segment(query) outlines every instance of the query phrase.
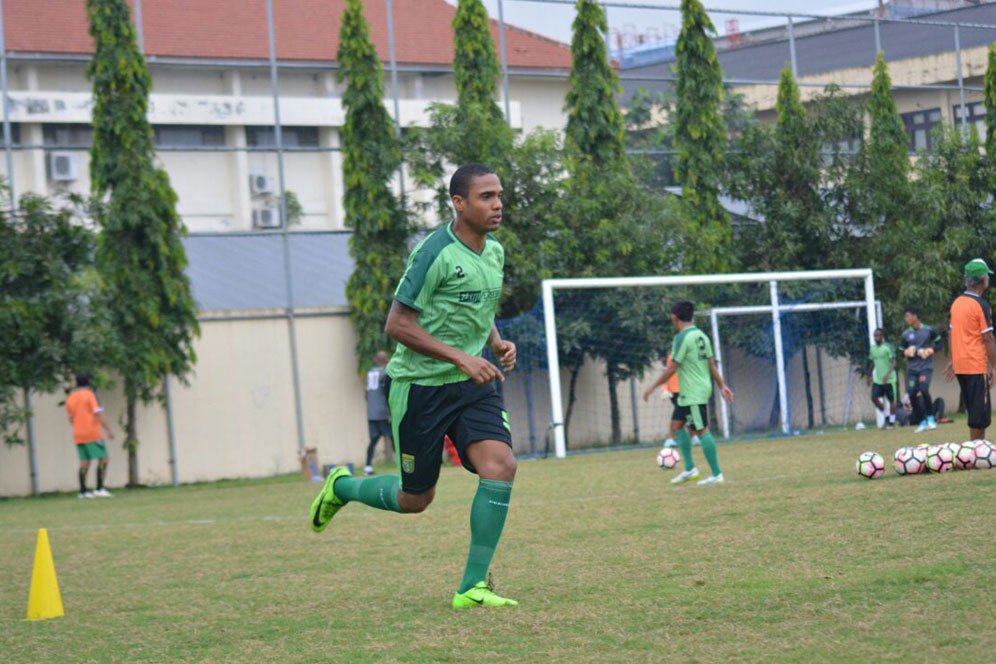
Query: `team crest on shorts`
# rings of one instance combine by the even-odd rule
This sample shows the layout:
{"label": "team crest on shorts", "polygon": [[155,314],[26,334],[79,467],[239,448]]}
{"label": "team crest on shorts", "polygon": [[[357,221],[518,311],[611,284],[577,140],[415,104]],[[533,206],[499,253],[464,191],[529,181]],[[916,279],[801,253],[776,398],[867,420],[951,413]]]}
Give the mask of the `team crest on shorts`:
{"label": "team crest on shorts", "polygon": [[415,468],[415,459],[414,455],[406,454],[402,454],[402,462],[401,464],[403,472],[410,474],[414,472]]}

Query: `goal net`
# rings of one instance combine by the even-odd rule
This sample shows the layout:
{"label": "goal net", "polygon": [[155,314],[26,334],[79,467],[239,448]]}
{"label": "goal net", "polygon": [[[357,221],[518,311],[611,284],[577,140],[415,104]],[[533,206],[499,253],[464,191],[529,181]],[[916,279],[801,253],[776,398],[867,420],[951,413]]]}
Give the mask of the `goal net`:
{"label": "goal net", "polygon": [[[542,376],[549,384],[540,396],[532,383],[525,404],[530,416],[529,437],[536,438],[536,427],[550,423],[544,437],[558,457],[573,449],[663,441],[674,405],[661,388],[645,404],[640,396],[661,371],[675,333],[669,317],[671,303],[687,298],[696,304],[695,324],[712,339],[714,357],[736,397],[729,406],[715,394],[708,411],[710,427],[718,436],[737,437],[784,434],[845,425],[875,417],[863,376],[871,335],[879,320],[870,269],[723,275],[545,280],[542,301],[535,311],[499,325],[520,347],[519,355],[528,377]],[[506,380],[506,392],[515,384]]]}

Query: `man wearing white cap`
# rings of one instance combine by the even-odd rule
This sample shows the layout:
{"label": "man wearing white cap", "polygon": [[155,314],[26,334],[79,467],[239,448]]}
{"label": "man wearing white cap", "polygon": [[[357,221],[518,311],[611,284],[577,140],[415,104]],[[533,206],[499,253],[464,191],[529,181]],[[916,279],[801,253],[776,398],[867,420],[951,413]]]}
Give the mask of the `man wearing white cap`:
{"label": "man wearing white cap", "polygon": [[970,260],[965,266],[964,273],[966,291],[955,300],[950,309],[951,331],[951,359],[945,370],[945,377],[948,382],[957,376],[968,415],[968,425],[971,440],[985,439],[985,429],[991,424],[991,411],[990,388],[996,368],[996,342],[994,338],[991,307],[982,295],[989,286],[991,271],[983,258]]}

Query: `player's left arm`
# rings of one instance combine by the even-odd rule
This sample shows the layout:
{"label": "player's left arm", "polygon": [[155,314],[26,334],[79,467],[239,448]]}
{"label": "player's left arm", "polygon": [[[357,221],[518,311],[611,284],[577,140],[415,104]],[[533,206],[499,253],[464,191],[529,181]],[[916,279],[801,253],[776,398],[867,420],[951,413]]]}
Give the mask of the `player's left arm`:
{"label": "player's left arm", "polygon": [[733,392],[726,383],[718,369],[713,358],[708,359],[709,372],[714,382],[719,386],[721,394],[726,401],[732,402],[733,398]]}
{"label": "player's left arm", "polygon": [[503,370],[507,372],[512,370],[515,366],[516,362],[516,355],[517,351],[514,343],[508,340],[502,339],[497,329],[496,325],[493,325],[489,336],[488,343],[495,357],[499,362]]}

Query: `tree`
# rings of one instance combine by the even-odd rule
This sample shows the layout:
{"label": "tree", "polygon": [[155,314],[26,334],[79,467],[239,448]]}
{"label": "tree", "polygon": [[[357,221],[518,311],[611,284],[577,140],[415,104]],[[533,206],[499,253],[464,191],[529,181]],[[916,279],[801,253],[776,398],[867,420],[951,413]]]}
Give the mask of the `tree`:
{"label": "tree", "polygon": [[486,110],[485,121],[500,121],[503,116],[495,101],[498,78],[501,72],[490,30],[489,16],[481,0],[459,0],[452,24],[454,35],[454,65],[455,83],[458,96],[457,107],[464,110],[476,106]]}
{"label": "tree", "polygon": [[347,113],[342,130],[345,223],[354,230],[348,243],[355,267],[345,288],[357,337],[357,356],[360,372],[365,369],[377,351],[393,345],[383,331],[394,290],[403,272],[410,227],[404,208],[392,191],[389,183],[401,166],[400,146],[394,134],[394,125],[383,105],[384,88],[382,66],[372,43],[361,0],[348,0],[342,22],[337,59],[340,65],[338,79],[347,83],[342,100]]}
{"label": "tree", "polygon": [[855,255],[863,263],[873,268],[876,276],[876,289],[882,301],[886,327],[891,330],[901,319],[902,309],[913,302],[903,302],[899,289],[912,270],[932,272],[925,262],[933,259],[935,255],[925,256],[915,249],[920,234],[917,193],[909,179],[910,166],[908,138],[891,92],[891,82],[884,56],[880,52],[876,59],[870,96],[867,103],[867,112],[870,119],[869,135],[859,154],[858,165],[849,182],[853,200],[852,213],[855,218],[857,233],[863,237],[876,239],[859,244]]}
{"label": "tree", "polygon": [[184,272],[187,261],[181,238],[186,231],[176,209],[176,195],[164,170],[155,165],[152,129],[146,117],[151,78],[143,55],[139,52],[127,4],[122,0],[87,0],[90,34],[94,37],[95,53],[86,70],[94,91],[93,127],[94,131],[90,171],[95,216],[101,229],[95,258],[116,343],[107,363],[123,377],[126,405],[126,446],[129,456],[129,485],[138,485],[136,410],[138,402],[147,403],[160,396],[163,378],[173,375],[184,382],[196,359],[193,343],[199,329],[189,281]]}
{"label": "tree", "polygon": [[572,26],[572,63],[565,102],[565,111],[568,116],[565,134],[567,144],[577,155],[590,160],[596,165],[617,168],[626,167],[624,121],[616,99],[620,91],[619,78],[608,62],[604,35],[608,32],[607,20],[602,7],[594,0],[577,0],[576,16]]}
{"label": "tree", "polygon": [[985,144],[987,156],[991,164],[996,164],[996,43],[992,43],[988,52],[988,63],[984,81],[984,100],[986,111],[986,139]]}
{"label": "tree", "polygon": [[6,203],[0,209],[0,332],[4,342],[0,348],[0,429],[7,444],[22,444],[21,427],[30,414],[17,403],[31,391],[51,392],[67,379],[93,347],[75,343],[85,335],[88,323],[84,308],[87,285],[82,275],[92,265],[94,237],[92,232],[74,220],[68,209],[54,209],[49,199],[30,194],[22,197],[17,212],[9,213]]}
{"label": "tree", "polygon": [[677,76],[674,141],[676,150],[675,175],[682,188],[682,209],[689,226],[683,269],[687,272],[720,272],[731,265],[732,231],[729,215],[719,202],[724,152],[727,145],[727,136],[721,110],[724,93],[722,82],[723,75],[710,34],[716,33],[713,25],[699,0],[681,0],[682,26],[676,48],[676,72]]}

